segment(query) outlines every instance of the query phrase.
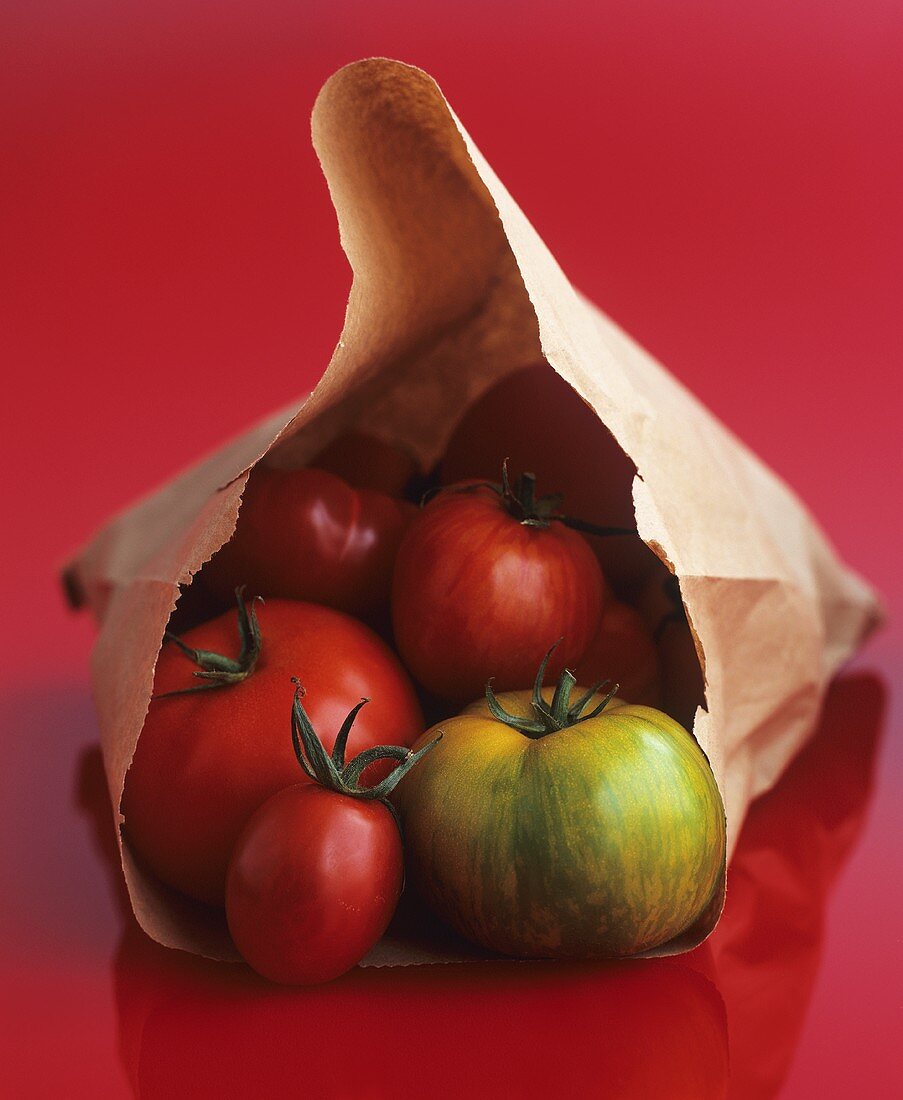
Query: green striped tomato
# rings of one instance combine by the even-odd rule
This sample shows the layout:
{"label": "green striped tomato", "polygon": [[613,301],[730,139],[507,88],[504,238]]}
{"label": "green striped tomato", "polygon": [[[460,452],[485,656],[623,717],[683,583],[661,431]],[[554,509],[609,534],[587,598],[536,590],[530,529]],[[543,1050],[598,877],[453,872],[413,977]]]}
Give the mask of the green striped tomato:
{"label": "green striped tomato", "polygon": [[[524,732],[493,716],[487,703],[473,704],[457,717],[442,723],[443,741],[399,786],[397,800],[403,821],[409,874],[436,912],[470,940],[508,955],[568,958],[629,956],[656,948],[688,929],[707,908],[720,884],[725,862],[725,818],[720,794],[706,758],[693,738],[669,716],[648,706],[615,705],[596,714],[597,696],[563,722],[572,678],[557,712],[561,729]],[[516,724],[536,724],[529,692],[502,694],[495,700]],[[555,710],[548,688],[543,693],[547,712]],[[422,743],[436,736],[438,727],[423,736]]]}

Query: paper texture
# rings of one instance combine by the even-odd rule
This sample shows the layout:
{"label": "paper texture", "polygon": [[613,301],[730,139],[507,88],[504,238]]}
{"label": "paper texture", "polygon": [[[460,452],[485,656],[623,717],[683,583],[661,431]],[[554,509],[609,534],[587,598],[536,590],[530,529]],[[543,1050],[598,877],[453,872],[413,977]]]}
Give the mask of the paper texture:
{"label": "paper texture", "polygon": [[[665,370],[574,288],[458,121],[430,76],[398,62],[376,59],[344,67],[325,84],[313,111],[313,136],[338,216],[341,240],[354,274],[342,336],[321,381],[307,400],[279,412],[111,522],[72,563],[65,576],[71,600],[91,606],[101,626],[91,668],[112,805],[117,807],[151,694],[155,662],[179,589],[232,534],[249,468],[276,443],[283,463],[302,464],[338,433],[362,425],[416,454],[426,468],[437,459],[465,407],[498,378],[543,356],[591,407],[637,467],[634,496],[639,533],[677,574],[705,673],[707,707],[697,713],[694,732],[711,763],[725,799],[731,848],[751,799],[772,785],[812,730],[827,681],[879,620],[879,607],[867,585],[840,563],[822,533],[792,492]],[[137,918],[148,933],[162,943],[219,958],[233,953],[221,923],[143,874],[125,848],[123,867]],[[369,960],[376,963],[443,957],[441,951],[413,952],[390,941]]]}

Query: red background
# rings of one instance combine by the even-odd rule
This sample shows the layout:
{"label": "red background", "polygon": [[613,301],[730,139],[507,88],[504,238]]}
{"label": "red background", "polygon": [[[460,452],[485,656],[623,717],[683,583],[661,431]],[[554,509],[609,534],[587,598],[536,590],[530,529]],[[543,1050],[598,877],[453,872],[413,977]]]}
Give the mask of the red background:
{"label": "red background", "polygon": [[[903,231],[903,11],[896,2],[739,4],[675,2],[435,5],[362,3],[8,2],[2,10],[2,275],[4,606],[0,772],[0,982],[9,1015],[0,1037],[17,1095],[128,1095],[134,1067],[124,1009],[146,972],[183,998],[163,1043],[140,1042],[143,1095],[225,1055],[245,1026],[258,1040],[231,1081],[249,1080],[297,1041],[293,1016],[251,1014],[243,990],[164,951],[145,960],[127,932],[111,977],[111,962],[124,925],[85,814],[74,803],[81,751],[97,739],[86,688],[91,626],[64,613],[52,576],[57,563],[109,514],[248,422],[305,390],[324,368],[340,329],[350,276],[308,132],[310,106],[322,81],[343,62],[381,53],[427,68],[573,281],[658,356],[800,492],[846,556],[900,609],[900,307]],[[893,623],[860,660],[884,679],[852,682],[838,704],[846,745],[865,763],[869,731],[885,728],[863,837],[826,906],[824,954],[783,1096],[889,1095],[903,1086],[896,1038],[901,1021],[900,746],[892,735],[903,643]],[[578,1094],[622,1094],[597,1075],[592,1033],[571,1028],[556,1036],[556,1057],[520,1043],[525,1030],[540,1033],[550,1014],[587,1013],[616,979],[592,969],[550,981],[535,969],[496,986],[478,974],[363,979],[291,1001],[324,1027],[317,1041],[330,1043],[348,1018],[357,1033],[378,1018],[417,1028],[417,1082],[429,1065],[429,1021],[438,1004],[458,1005],[451,1021],[466,1037],[458,1056],[434,1063],[479,1095],[495,1056],[538,1058],[530,1080],[572,1085]],[[766,1059],[776,1035],[745,1032],[726,985],[715,980],[726,1008],[732,1056],[753,1039]],[[368,1072],[329,1094],[379,1096],[384,1065],[370,1050]],[[236,1008],[217,1040],[191,1032],[227,1004]],[[492,1049],[461,1020],[492,1006]],[[836,803],[847,780],[830,759],[821,799]],[[751,1004],[770,970],[756,957],[741,1002]],[[87,757],[88,803],[95,804],[96,760]],[[793,800],[779,819],[793,835]],[[890,718],[875,716],[889,690]],[[801,808],[799,830],[816,835]]]}

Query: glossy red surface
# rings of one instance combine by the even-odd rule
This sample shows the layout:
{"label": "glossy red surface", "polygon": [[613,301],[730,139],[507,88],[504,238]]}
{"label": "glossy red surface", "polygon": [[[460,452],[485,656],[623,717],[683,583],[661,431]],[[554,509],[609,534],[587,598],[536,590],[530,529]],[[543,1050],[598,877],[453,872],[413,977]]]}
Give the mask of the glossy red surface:
{"label": "glossy red surface", "polygon": [[800,491],[845,553],[900,611],[900,335],[903,15],[897,3],[605,3],[423,6],[398,3],[312,5],[89,0],[76,4],[3,4],[3,288],[4,606],[0,767],[0,1076],[5,1094],[28,1097],[266,1095],[309,1087],[311,1096],[495,1095],[881,1097],[903,1094],[899,1041],[903,891],[899,875],[903,754],[897,732],[903,641],[894,622],[860,660],[861,672],[836,687],[820,734],[778,788],[755,806],[733,865],[726,916],[710,943],[691,957],[602,968],[515,964],[356,972],[326,988],[292,993],[266,987],[240,969],[214,966],[153,946],[133,926],[108,860],[110,832],[87,684],[90,623],[64,613],[52,574],[61,557],[108,514],[247,422],[304,390],[321,372],[339,331],[350,277],[308,135],[308,114],[319,83],[342,62],[377,52],[416,62],[436,74],[454,107],[577,285],[639,338]]}

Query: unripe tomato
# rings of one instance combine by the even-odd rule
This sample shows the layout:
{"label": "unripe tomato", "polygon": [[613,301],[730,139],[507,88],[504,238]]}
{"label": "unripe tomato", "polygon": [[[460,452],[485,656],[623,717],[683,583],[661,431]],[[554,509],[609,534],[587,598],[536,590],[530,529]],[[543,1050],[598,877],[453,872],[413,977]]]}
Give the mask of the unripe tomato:
{"label": "unripe tomato", "polygon": [[505,496],[491,488],[465,484],[438,494],[411,524],[398,552],[393,583],[392,612],[396,644],[407,667],[422,685],[443,698],[464,702],[480,695],[489,677],[494,676],[500,690],[529,685],[535,669],[552,640],[564,638],[552,662],[555,671],[579,660],[595,633],[607,592],[600,568],[583,535],[555,521],[543,522],[519,515]]}
{"label": "unripe tomato", "polygon": [[[164,882],[209,904],[222,905],[227,864],[235,841],[249,816],[272,794],[299,781],[298,765],[287,735],[285,692],[293,676],[302,676],[311,694],[312,719],[325,729],[337,729],[348,711],[364,695],[374,699],[355,726],[350,747],[356,752],[387,742],[410,745],[423,729],[423,718],[410,681],[389,648],[363,624],[329,608],[274,598],[260,608],[260,653],[250,671],[224,686],[166,697],[162,695],[217,680],[192,677],[193,664],[175,641],[164,646],[158,660],[153,698],[126,781],[122,804],[125,833],[136,850]],[[236,653],[236,618],[234,610],[184,634],[179,643],[203,655]],[[371,782],[381,779],[384,762],[367,774]],[[250,632],[251,617],[245,612],[245,625]]]}
{"label": "unripe tomato", "polygon": [[255,594],[316,602],[376,622],[387,612],[395,553],[406,529],[417,510],[412,504],[373,490],[355,489],[333,473],[313,468],[286,470],[257,465],[248,479],[234,535],[201,570],[202,583],[224,603],[239,585],[247,585]]}
{"label": "unripe tomato", "polygon": [[591,698],[569,703],[574,677],[565,671],[549,704],[535,685],[531,718],[507,714],[489,692],[490,714],[470,712],[442,723],[443,742],[400,786],[396,797],[404,823],[409,874],[429,904],[464,936],[492,950],[512,955],[568,958],[628,956],[656,948],[686,931],[721,898],[726,849],[725,815],[719,792],[706,758],[692,737],[667,715],[648,707],[625,705],[602,711]]}

